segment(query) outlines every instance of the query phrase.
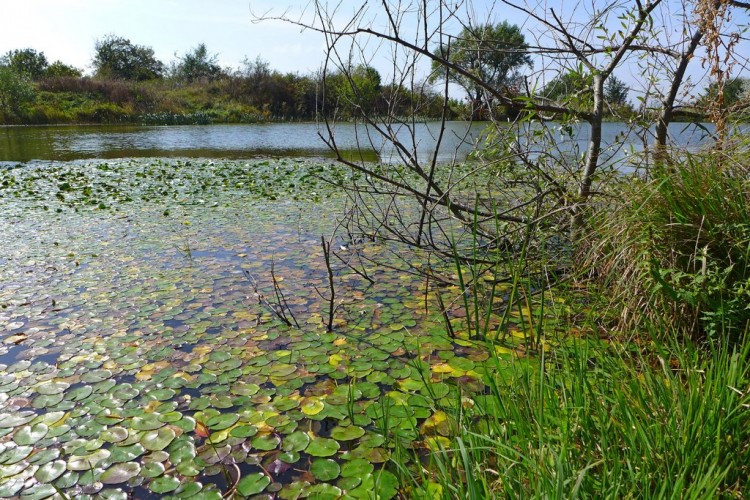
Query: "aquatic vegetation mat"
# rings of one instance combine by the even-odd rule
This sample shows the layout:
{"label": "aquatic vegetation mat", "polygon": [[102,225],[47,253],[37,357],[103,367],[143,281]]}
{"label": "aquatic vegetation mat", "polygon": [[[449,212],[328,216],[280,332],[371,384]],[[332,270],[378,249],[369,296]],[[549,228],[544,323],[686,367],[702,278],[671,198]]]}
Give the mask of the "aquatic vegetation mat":
{"label": "aquatic vegetation mat", "polygon": [[[334,331],[325,330],[326,303],[318,292],[327,288],[327,276],[319,236],[331,233],[344,201],[338,192],[348,173],[339,167],[306,161],[191,161],[153,159],[35,164],[0,167],[0,208],[2,215],[0,286],[0,497],[193,498],[249,497],[290,499],[301,497],[391,498],[397,494],[398,482],[388,462],[395,444],[424,450],[451,430],[436,402],[454,406],[466,390],[481,390],[485,345],[448,337],[440,318],[426,314],[425,303],[433,300],[418,277],[372,268],[373,286],[354,273],[337,271],[337,311]],[[300,328],[286,325],[259,301],[259,295],[274,297],[271,269]],[[379,244],[372,241],[358,251],[378,254]]]}

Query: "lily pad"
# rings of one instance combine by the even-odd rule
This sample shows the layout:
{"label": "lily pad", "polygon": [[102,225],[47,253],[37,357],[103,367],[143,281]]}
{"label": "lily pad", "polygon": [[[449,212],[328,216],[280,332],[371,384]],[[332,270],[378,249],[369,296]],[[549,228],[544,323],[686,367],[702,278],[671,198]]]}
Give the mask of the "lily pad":
{"label": "lily pad", "polygon": [[40,483],[49,483],[59,478],[67,469],[67,465],[65,461],[61,460],[54,460],[56,461],[49,462],[41,466],[37,471],[34,476]]}
{"label": "lily pad", "polygon": [[281,442],[281,440],[278,436],[274,435],[263,435],[255,437],[252,441],[252,444],[254,448],[259,450],[266,451],[272,450],[277,448]]}
{"label": "lily pad", "polygon": [[89,454],[80,456],[72,456],[68,461],[67,466],[68,470],[75,471],[85,471],[93,469],[101,462],[110,457],[111,453],[105,449],[99,449]]}
{"label": "lily pad", "polygon": [[333,429],[331,433],[331,437],[339,441],[349,441],[360,438],[365,434],[365,430],[363,428],[356,426],[350,426],[344,427],[338,426]]}
{"label": "lily pad", "polygon": [[177,489],[180,485],[180,480],[172,476],[163,476],[155,479],[150,482],[148,488],[153,492],[158,494],[162,494],[171,492]]}
{"label": "lily pad", "polygon": [[318,459],[313,461],[310,471],[317,480],[324,481],[329,481],[337,478],[341,471],[339,464],[335,461],[330,459]]}
{"label": "lily pad", "polygon": [[171,427],[163,427],[159,429],[145,432],[141,438],[141,443],[146,450],[153,451],[163,450],[165,448],[175,439],[176,433]]}
{"label": "lily pad", "polygon": [[239,482],[237,486],[237,491],[244,496],[249,496],[256,495],[264,491],[271,481],[264,473],[253,473],[243,477]]}
{"label": "lily pad", "polygon": [[326,438],[314,437],[305,450],[305,452],[314,457],[328,457],[334,455],[338,450],[340,446],[336,440]]}
{"label": "lily pad", "polygon": [[36,417],[36,413],[32,411],[21,411],[10,414],[6,413],[0,414],[0,428],[11,428],[20,426],[28,423]]}
{"label": "lily pad", "polygon": [[13,440],[20,445],[33,445],[45,437],[49,431],[49,427],[43,423],[38,423],[31,426],[25,426],[18,430],[13,437]]}
{"label": "lily pad", "polygon": [[140,464],[136,462],[128,462],[124,463],[119,463],[115,464],[102,473],[99,479],[103,484],[116,484],[125,482],[139,474],[141,470]]}
{"label": "lily pad", "polygon": [[239,415],[232,413],[228,413],[226,414],[222,414],[212,418],[205,422],[206,426],[213,431],[223,430],[230,427],[236,423],[239,419]]}

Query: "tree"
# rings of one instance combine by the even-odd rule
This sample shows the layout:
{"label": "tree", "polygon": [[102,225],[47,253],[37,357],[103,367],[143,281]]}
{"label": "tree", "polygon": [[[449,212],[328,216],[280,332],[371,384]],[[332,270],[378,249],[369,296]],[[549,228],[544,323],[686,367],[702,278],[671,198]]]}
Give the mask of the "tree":
{"label": "tree", "polygon": [[611,76],[607,81],[604,88],[604,99],[609,106],[627,106],[627,97],[629,89],[626,84],[615,76]]}
{"label": "tree", "polygon": [[12,68],[5,66],[0,66],[0,110],[6,117],[11,114],[17,116],[20,114],[23,105],[33,101],[35,96],[34,89],[26,76],[17,74]]}
{"label": "tree", "polygon": [[96,42],[95,47],[95,54],[93,62],[97,77],[130,80],[136,80],[140,81],[161,78],[164,71],[164,64],[156,58],[152,48],[133,44],[126,38],[113,35],[108,35]]}
{"label": "tree", "polygon": [[365,64],[358,64],[349,70],[339,73],[334,86],[329,85],[328,88],[335,87],[334,93],[340,99],[339,106],[345,110],[349,116],[357,115],[362,112],[376,114],[381,93],[381,76],[375,68]]}
{"label": "tree", "polygon": [[511,90],[518,82],[519,70],[525,66],[532,67],[532,61],[528,54],[528,46],[519,27],[505,21],[498,24],[481,24],[477,26],[467,25],[456,38],[449,37],[447,43],[442,43],[435,51],[437,58],[432,61],[432,70],[431,81],[442,81],[446,78],[450,81],[459,85],[465,90],[472,106],[474,118],[487,118],[493,103],[493,95],[487,92],[485,87],[466,75],[451,70],[440,63],[440,59],[444,59],[498,90]]}
{"label": "tree", "polygon": [[737,77],[726,80],[721,87],[721,98],[719,93],[720,87],[719,83],[715,81],[710,83],[703,94],[699,99],[698,105],[703,108],[707,108],[711,105],[719,104],[722,109],[730,109],[737,108],[743,105],[747,106],[750,93],[750,79],[742,77]]}
{"label": "tree", "polygon": [[43,76],[51,78],[58,77],[81,77],[83,72],[79,69],[61,62],[58,60],[49,65]]}
{"label": "tree", "polygon": [[181,58],[174,75],[179,79],[188,82],[192,82],[201,80],[210,81],[219,77],[222,72],[221,67],[217,64],[218,54],[209,55],[205,42],[200,44]]}
{"label": "tree", "polygon": [[[624,69],[640,71],[641,116],[626,130],[654,147],[639,157],[645,170],[666,160],[667,130],[680,96],[692,92],[686,73],[704,39],[716,46],[739,37],[724,25],[726,1],[694,0],[698,6],[657,0],[627,0],[604,3],[588,0],[573,7],[579,15],[561,16],[562,8],[543,2],[504,0],[489,2],[413,1],[369,3],[363,0],[347,17],[342,7],[318,0],[313,3],[314,16],[307,22],[287,15],[275,17],[319,33],[326,44],[325,91],[335,84],[339,73],[352,80],[355,72],[354,60],[371,61],[374,49],[392,55],[393,80],[382,85],[386,89],[408,88],[411,95],[416,95],[425,59],[431,63],[433,82],[441,82],[442,118],[430,131],[437,146],[427,154],[420,146],[419,110],[396,92],[384,98],[382,110],[376,115],[359,107],[353,119],[362,124],[361,147],[380,151],[385,141],[395,153],[382,162],[400,164],[397,169],[374,164],[363,158],[355,161],[337,146],[336,114],[327,98],[323,102],[324,129],[320,132],[339,160],[360,174],[351,192],[351,207],[344,225],[348,234],[366,239],[376,237],[419,250],[421,256],[429,255],[427,270],[440,258],[482,265],[498,261],[498,255],[507,262],[525,261],[545,251],[544,228],[555,228],[555,237],[564,240],[560,247],[573,251],[585,245],[586,216],[603,204],[591,203],[603,190],[607,170],[617,168],[619,141],[607,145],[603,132],[603,119],[609,108],[607,98],[623,103],[628,93],[613,76]],[[452,83],[463,87],[474,107],[493,119],[478,163],[467,172],[461,164],[438,165],[438,158],[446,158],[444,140],[451,132],[448,125]],[[477,8],[495,12],[509,8],[528,19],[523,28],[531,41],[528,45],[518,29],[503,23],[500,30],[510,41],[498,36],[491,44],[486,15],[477,16]],[[517,111],[519,118],[510,124],[491,115],[493,104]],[[560,77],[551,87],[537,87],[552,74]],[[710,71],[719,74],[723,59],[714,57]],[[521,77],[521,69],[530,65],[533,56],[535,72]],[[487,172],[479,186],[478,172]],[[471,241],[459,241],[463,235],[475,238]]]}
{"label": "tree", "polygon": [[14,71],[17,75],[24,76],[32,80],[37,80],[44,75],[48,67],[48,62],[46,57],[43,52],[38,52],[34,49],[30,48],[10,51],[3,57],[4,64]]}
{"label": "tree", "polygon": [[581,72],[580,68],[576,70],[571,70],[558,75],[546,84],[538,93],[541,98],[547,100],[576,109],[581,109],[590,108],[592,101],[592,94],[591,89],[592,75]]}

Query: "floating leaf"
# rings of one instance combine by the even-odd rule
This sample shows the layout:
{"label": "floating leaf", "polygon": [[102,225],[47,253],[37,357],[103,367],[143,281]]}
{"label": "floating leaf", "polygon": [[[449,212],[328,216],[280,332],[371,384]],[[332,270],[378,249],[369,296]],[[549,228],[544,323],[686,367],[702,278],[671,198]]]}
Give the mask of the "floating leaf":
{"label": "floating leaf", "polygon": [[62,381],[56,381],[52,380],[41,383],[35,387],[36,391],[40,394],[45,395],[52,395],[59,394],[65,391],[70,385],[69,383]]}
{"label": "floating leaf", "polygon": [[128,437],[128,430],[122,427],[117,426],[105,430],[100,434],[100,438],[105,441],[112,443],[116,443],[120,442],[124,440]]}
{"label": "floating leaf", "polygon": [[230,434],[231,436],[241,438],[251,437],[257,434],[258,430],[256,426],[250,425],[241,425],[231,429]]}
{"label": "floating leaf", "polygon": [[67,465],[65,461],[61,460],[54,460],[56,461],[49,462],[41,466],[36,472],[34,476],[39,482],[46,483],[52,482],[61,476],[67,469]]}
{"label": "floating leaf", "polygon": [[69,459],[67,465],[68,470],[75,471],[84,471],[93,469],[102,461],[110,457],[111,453],[105,449],[99,449],[89,454],[81,456],[74,456]]}
{"label": "floating leaf", "polygon": [[259,450],[266,451],[272,450],[277,448],[281,442],[281,440],[278,436],[274,435],[263,435],[255,437],[252,441],[252,444],[254,448]]}
{"label": "floating leaf", "polygon": [[175,431],[169,427],[163,427],[159,429],[145,432],[141,438],[141,443],[146,450],[153,451],[163,450],[165,448],[173,441],[176,436]]}
{"label": "floating leaf", "polygon": [[136,462],[128,462],[124,463],[117,463],[112,466],[102,473],[99,479],[103,484],[116,484],[125,482],[139,474],[141,470],[141,466]]}
{"label": "floating leaf", "polygon": [[170,476],[163,476],[152,480],[149,484],[149,489],[153,492],[158,494],[162,494],[171,492],[175,490],[180,486],[180,482],[177,478]]}
{"label": "floating leaf", "polygon": [[222,414],[215,417],[209,419],[205,424],[208,428],[214,431],[222,430],[232,426],[238,421],[239,415],[231,413],[226,414]]}
{"label": "floating leaf", "polygon": [[310,471],[315,477],[317,479],[321,481],[329,481],[335,479],[339,476],[341,470],[339,464],[333,460],[329,459],[318,459],[313,461]]}
{"label": "floating leaf", "polygon": [[332,439],[318,437],[314,437],[310,442],[305,451],[310,455],[316,457],[326,457],[334,455],[339,450],[339,443]]}
{"label": "floating leaf", "polygon": [[241,478],[237,486],[237,491],[244,496],[250,496],[255,495],[264,491],[271,481],[264,473],[253,473]]}
{"label": "floating leaf", "polygon": [[43,423],[38,423],[31,426],[25,426],[20,429],[14,434],[13,439],[18,445],[33,445],[45,437],[49,431],[49,427]]}
{"label": "floating leaf", "polygon": [[319,414],[325,407],[324,403],[319,399],[310,397],[303,400],[300,406],[302,412],[306,415],[311,416]]}
{"label": "floating leaf", "polygon": [[0,413],[0,428],[11,428],[26,424],[28,423],[36,417],[36,413],[32,411],[20,411],[12,414]]}
{"label": "floating leaf", "polygon": [[363,428],[356,426],[350,426],[344,427],[338,426],[333,429],[331,433],[331,437],[339,441],[350,441],[361,437],[365,434],[365,430]]}
{"label": "floating leaf", "polygon": [[373,464],[364,459],[354,459],[345,463],[344,463],[341,469],[341,477],[359,477],[371,473],[374,469]]}

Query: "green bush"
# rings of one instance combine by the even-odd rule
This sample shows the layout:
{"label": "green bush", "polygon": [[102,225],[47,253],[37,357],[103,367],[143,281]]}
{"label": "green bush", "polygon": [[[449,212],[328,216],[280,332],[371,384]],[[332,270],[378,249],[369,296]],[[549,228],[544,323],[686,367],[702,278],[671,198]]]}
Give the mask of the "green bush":
{"label": "green bush", "polygon": [[687,154],[664,169],[657,169],[648,181],[633,179],[618,185],[614,192],[612,210],[604,210],[591,236],[596,243],[590,258],[591,267],[602,279],[603,291],[630,322],[645,318],[675,327],[684,334],[704,338],[726,335],[735,338],[746,331],[750,317],[750,169],[750,157],[745,144],[735,144],[730,149]]}

